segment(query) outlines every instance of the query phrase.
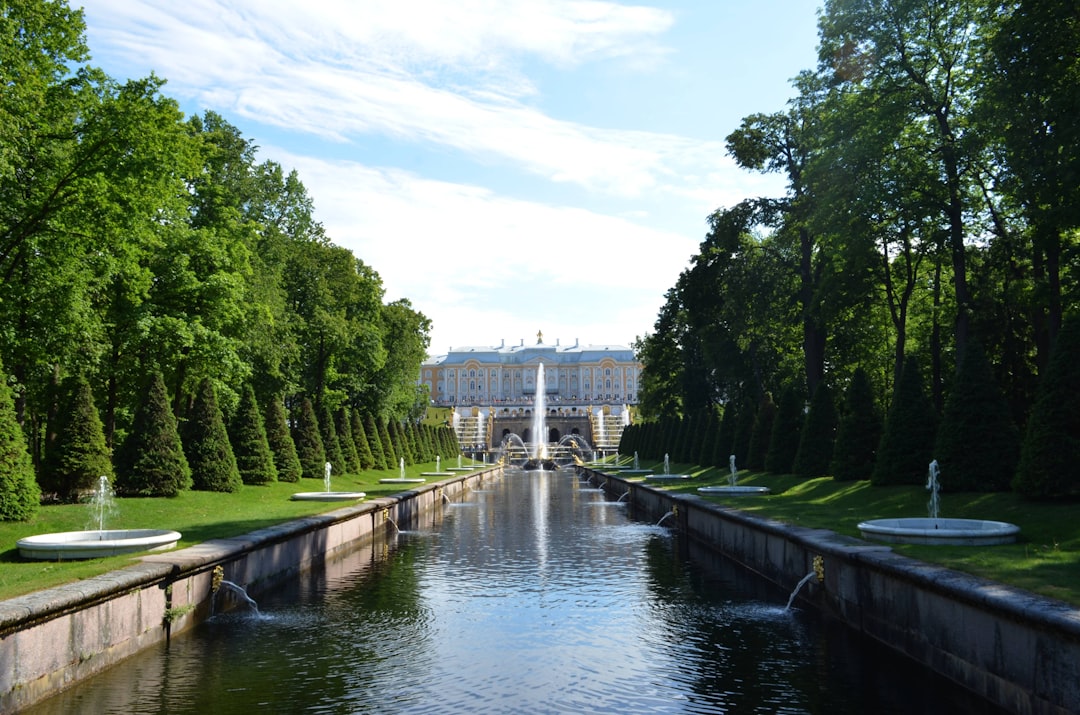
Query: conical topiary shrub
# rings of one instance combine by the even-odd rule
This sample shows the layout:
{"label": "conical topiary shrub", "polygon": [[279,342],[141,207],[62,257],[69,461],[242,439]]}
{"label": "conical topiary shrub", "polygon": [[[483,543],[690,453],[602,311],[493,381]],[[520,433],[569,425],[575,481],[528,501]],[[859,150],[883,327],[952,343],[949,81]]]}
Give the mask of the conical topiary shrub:
{"label": "conical topiary shrub", "polygon": [[359,474],[362,469],[361,462],[353,435],[353,430],[348,407],[342,406],[335,414],[335,428],[347,474]]}
{"label": "conical topiary shrub", "polygon": [[399,461],[404,455],[400,448],[395,442],[391,434],[391,428],[392,422],[388,419],[379,419],[377,423],[378,434],[385,454],[388,462],[388,469],[398,469]]}
{"label": "conical topiary shrub", "polygon": [[756,422],[755,410],[751,401],[743,400],[737,408],[735,429],[731,451],[736,457],[737,468],[748,468],[751,442],[753,438],[753,429]]}
{"label": "conical topiary shrub", "polygon": [[202,491],[233,492],[240,490],[242,483],[233,451],[216,398],[212,381],[205,377],[200,383],[190,414],[183,431],[184,452],[191,470],[193,488]]}
{"label": "conical topiary shrub", "polygon": [[819,477],[828,474],[833,451],[837,425],[837,417],[831,389],[825,381],[820,380],[811,400],[799,438],[799,444],[792,470],[796,475],[807,478]]}
{"label": "conical topiary shrub", "polygon": [[301,477],[302,470],[294,441],[288,426],[287,417],[283,402],[279,396],[270,401],[266,408],[266,419],[264,424],[266,431],[267,442],[270,448],[273,458],[278,481],[293,483],[298,482]]}
{"label": "conical topiary shrub", "polygon": [[324,404],[319,415],[320,435],[322,439],[326,457],[326,461],[332,464],[332,473],[340,475],[346,473],[347,469],[341,449],[340,444],[332,415],[328,407]]}
{"label": "conical topiary shrub", "polygon": [[175,418],[170,409],[163,379],[160,373],[153,373],[142,402],[135,413],[131,431],[117,454],[115,490],[119,494],[129,496],[173,497],[192,486],[192,476],[182,445]]}
{"label": "conical topiary shrub", "polygon": [[233,419],[230,434],[237,465],[242,483],[252,485],[262,485],[277,481],[277,472],[262,419],[252,386],[245,385],[237,412]]}
{"label": "conical topiary shrub", "polygon": [[1080,499],[1080,402],[1077,398],[1080,393],[1080,315],[1071,315],[1065,320],[1054,345],[1045,374],[1040,378],[1037,394],[1024,437],[1018,469],[1012,487],[1024,497],[1032,499]]}
{"label": "conical topiary shrub", "polygon": [[805,418],[803,409],[805,402],[802,388],[792,384],[786,386],[781,394],[781,398],[774,417],[764,464],[766,471],[776,474],[786,474],[791,472],[799,444],[799,435]]}
{"label": "conical topiary shrub", "polygon": [[862,368],[857,368],[846,391],[843,411],[839,419],[830,471],[834,479],[839,481],[868,480],[873,472],[877,450],[881,439],[882,421],[873,393],[873,389],[867,374]]}
{"label": "conical topiary shrub", "polygon": [[931,401],[926,393],[917,361],[914,357],[908,357],[905,362],[884,427],[871,480],[874,485],[905,484],[925,484],[935,440],[937,420]]}
{"label": "conical topiary shrub", "polygon": [[295,418],[295,423],[293,439],[301,466],[301,477],[322,480],[325,476],[326,455],[320,434],[318,421],[313,407],[309,399],[305,397],[301,402]]}
{"label": "conical topiary shrub", "polygon": [[[26,439],[16,417],[12,392],[6,379],[0,379],[0,521],[23,521],[31,518],[37,513],[40,503],[40,489],[35,477],[32,460],[27,448]],[[0,377],[4,374],[0,367]]]}
{"label": "conical topiary shrub", "polygon": [[763,398],[754,416],[753,428],[750,436],[749,449],[747,460],[747,468],[754,470],[763,470],[765,466],[768,447],[771,438],[773,422],[776,414],[776,406],[773,401],[771,395],[767,393]]}
{"label": "conical topiary shrub", "polygon": [[736,424],[738,418],[735,400],[729,400],[724,406],[717,433],[714,443],[714,447],[710,462],[713,466],[723,469],[728,467],[730,456],[733,452]]}
{"label": "conical topiary shrub", "polygon": [[940,464],[943,489],[951,491],[997,491],[1008,490],[1016,469],[1019,452],[1018,432],[1011,418],[1006,401],[995,383],[990,363],[981,347],[976,342],[970,342],[961,361],[955,380],[945,403],[934,449],[934,457]]}
{"label": "conical topiary shrub", "polygon": [[377,467],[375,457],[371,448],[371,439],[365,428],[364,421],[359,412],[355,410],[350,410],[350,426],[352,433],[353,441],[356,446],[357,455],[359,462],[359,466],[361,470],[369,470],[375,468],[381,469],[385,467]]}
{"label": "conical topiary shrub", "polygon": [[58,500],[70,502],[77,500],[80,494],[95,489],[101,476],[105,476],[112,483],[113,471],[111,450],[107,447],[102,423],[94,402],[90,384],[84,377],[78,376],[65,380],[61,408],[58,412],[55,441],[48,450],[43,468],[42,485],[45,492],[53,494]]}
{"label": "conical topiary shrub", "polygon": [[[368,448],[371,454],[373,461],[372,468],[380,470],[386,470],[391,468],[390,459],[388,458],[381,440],[379,430],[374,417],[370,414],[366,414],[363,419],[363,424],[364,432],[367,437]],[[363,456],[361,458],[363,462]]]}

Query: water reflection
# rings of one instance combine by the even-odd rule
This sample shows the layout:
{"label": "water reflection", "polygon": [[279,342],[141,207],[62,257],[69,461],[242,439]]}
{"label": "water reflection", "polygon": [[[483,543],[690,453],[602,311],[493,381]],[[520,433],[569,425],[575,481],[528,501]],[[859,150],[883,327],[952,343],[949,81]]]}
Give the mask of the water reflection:
{"label": "water reflection", "polygon": [[942,683],[806,612],[783,610],[787,595],[664,527],[630,521],[626,509],[565,473],[510,473],[468,497],[469,509],[450,505],[378,543],[360,549],[269,593],[256,594],[263,617],[227,614],[164,647],[139,656],[46,703],[33,712],[201,713],[306,712],[452,713],[456,712],[739,713],[986,712],[985,706],[952,689],[941,699]]}

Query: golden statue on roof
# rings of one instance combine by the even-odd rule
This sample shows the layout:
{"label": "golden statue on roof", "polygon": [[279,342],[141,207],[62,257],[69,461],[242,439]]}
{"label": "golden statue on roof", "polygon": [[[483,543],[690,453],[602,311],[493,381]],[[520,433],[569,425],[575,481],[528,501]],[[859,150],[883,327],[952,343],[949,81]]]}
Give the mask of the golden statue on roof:
{"label": "golden statue on roof", "polygon": [[542,330],[539,330],[537,334],[537,343],[538,345],[543,344],[543,337]]}

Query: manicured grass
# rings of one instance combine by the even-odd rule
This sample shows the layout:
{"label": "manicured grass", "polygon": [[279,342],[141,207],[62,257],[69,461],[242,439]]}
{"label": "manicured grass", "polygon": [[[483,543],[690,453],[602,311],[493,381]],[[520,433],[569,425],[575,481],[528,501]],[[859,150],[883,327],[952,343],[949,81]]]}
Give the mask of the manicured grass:
{"label": "manicured grass", "polygon": [[[1021,528],[1018,543],[988,547],[891,545],[896,552],[1018,587],[1080,606],[1080,502],[1028,502],[1011,493],[941,493],[940,516],[947,517],[998,520],[1015,524]],[[868,481],[837,482],[829,478],[803,479],[789,475],[739,472],[738,485],[770,487],[768,496],[736,497],[701,495],[707,499],[787,523],[828,530],[860,538],[857,523],[873,518],[926,517],[929,494],[922,486],[873,487]],[[656,482],[653,486],[694,494],[699,486],[728,483],[729,471],[674,463],[670,472],[693,474],[695,478],[673,483]],[[641,466],[662,470],[662,463]]]}
{"label": "manicured grass", "polygon": [[[346,505],[340,502],[291,501],[292,493],[325,490],[322,480],[303,479],[296,483],[274,483],[264,486],[244,486],[236,493],[187,491],[174,498],[118,498],[116,512],[106,523],[106,528],[129,529],[148,528],[177,530],[183,535],[177,547],[185,547],[211,539],[234,536],[300,517],[334,510]],[[38,534],[98,528],[87,504],[44,506],[33,520],[25,522],[0,522],[0,600],[89,577],[125,566],[137,557],[120,556],[82,561],[53,562],[24,560],[18,554],[17,539]],[[335,491],[363,491],[369,499],[400,492],[408,485],[380,484],[378,479],[399,476],[399,470],[369,471],[359,476],[335,476],[330,487]],[[406,467],[407,477],[417,477],[421,471],[434,471],[432,463]]]}

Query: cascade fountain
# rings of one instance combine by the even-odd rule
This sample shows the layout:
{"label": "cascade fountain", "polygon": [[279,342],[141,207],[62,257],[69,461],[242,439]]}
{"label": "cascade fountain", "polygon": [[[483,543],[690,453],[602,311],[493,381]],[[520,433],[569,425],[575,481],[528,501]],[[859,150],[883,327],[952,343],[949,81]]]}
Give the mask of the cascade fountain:
{"label": "cascade fountain", "polygon": [[304,501],[354,501],[365,497],[367,493],[361,492],[354,492],[344,491],[336,492],[331,490],[331,479],[332,465],[329,461],[324,463],[324,486],[325,488],[323,492],[306,492],[294,493],[291,497],[292,500]]}
{"label": "cascade fountain", "polygon": [[701,493],[737,496],[746,495],[758,495],[771,493],[769,487],[753,486],[737,486],[737,476],[738,470],[736,466],[736,456],[732,453],[729,457],[729,473],[727,485],[709,486],[699,487],[697,491]]}
{"label": "cascade fountain", "polygon": [[115,501],[113,491],[107,476],[101,475],[98,486],[90,501],[92,522],[96,529],[84,531],[58,532],[27,537],[17,540],[20,555],[24,558],[40,560],[64,560],[98,558],[142,551],[172,548],[181,537],[181,533],[171,530],[149,529],[105,529],[106,520],[115,510]]}
{"label": "cascade fountain", "polygon": [[405,461],[403,457],[399,459],[399,478],[387,478],[379,479],[380,483],[397,484],[422,483],[426,482],[426,478],[407,478],[406,476]]}
{"label": "cascade fountain", "polygon": [[932,460],[929,465],[926,489],[932,493],[928,506],[928,518],[892,518],[869,520],[857,525],[863,537],[891,543],[909,543],[929,545],[990,545],[1014,543],[1020,527],[1006,522],[976,519],[940,518],[939,482],[940,468],[937,460]]}

